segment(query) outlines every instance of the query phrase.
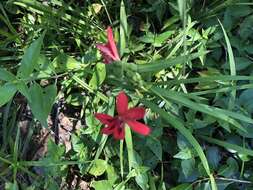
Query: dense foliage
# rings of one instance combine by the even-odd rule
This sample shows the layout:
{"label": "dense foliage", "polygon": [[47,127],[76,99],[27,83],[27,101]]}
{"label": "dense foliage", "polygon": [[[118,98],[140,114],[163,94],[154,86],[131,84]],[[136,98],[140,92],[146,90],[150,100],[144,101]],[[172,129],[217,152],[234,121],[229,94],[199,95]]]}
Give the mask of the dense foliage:
{"label": "dense foliage", "polygon": [[253,190],[253,128],[253,105],[251,101],[253,97],[252,71],[253,67],[253,3],[249,0],[104,0],[97,1],[57,0],[1,0],[0,6],[0,189],[13,190],[57,189],[136,190]]}

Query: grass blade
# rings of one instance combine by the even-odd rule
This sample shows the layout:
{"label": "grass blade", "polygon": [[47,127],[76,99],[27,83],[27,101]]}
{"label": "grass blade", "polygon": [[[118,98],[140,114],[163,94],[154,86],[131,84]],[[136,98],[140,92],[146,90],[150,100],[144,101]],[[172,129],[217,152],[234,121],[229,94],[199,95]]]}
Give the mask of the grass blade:
{"label": "grass blade", "polygon": [[149,101],[145,100],[141,100],[141,101],[144,105],[148,107],[152,110],[160,115],[164,120],[170,124],[180,132],[189,142],[197,152],[199,156],[207,174],[210,175],[210,169],[208,163],[208,162],[203,151],[201,147],[195,138],[194,138],[189,130],[185,128],[183,123],[173,115],[170,113],[163,110],[153,103]]}
{"label": "grass blade", "polygon": [[122,140],[120,140],[120,171],[122,180],[123,180],[124,174],[124,150],[123,152],[124,145],[124,141]]}
{"label": "grass blade", "polygon": [[95,94],[99,97],[105,102],[108,102],[109,101],[108,97],[107,97],[102,93],[98,91],[93,90],[88,84],[83,81],[78,77],[74,75],[71,77],[80,85],[85,89],[89,91],[91,93]]}
{"label": "grass blade", "polygon": [[211,183],[212,190],[217,190],[217,187],[214,179],[212,174],[211,173],[207,159],[201,147],[198,142],[187,128],[185,128],[183,123],[177,118],[175,116],[168,112],[166,112],[153,103],[149,101],[145,100],[141,100],[141,101],[144,105],[148,107],[152,110],[160,115],[164,120],[170,124],[180,132],[188,141],[193,147],[196,151],[206,172],[210,179]]}
{"label": "grass blade", "polygon": [[141,73],[152,72],[157,72],[164,69],[174,66],[178,64],[182,64],[186,61],[190,61],[206,54],[208,52],[203,52],[205,53],[194,53],[189,55],[183,56],[179,56],[175,58],[171,59],[167,59],[163,60],[153,61],[153,62],[142,65],[137,65],[137,72]]}
{"label": "grass blade", "polygon": [[190,78],[188,79],[174,79],[170,81],[159,82],[155,84],[164,85],[174,85],[179,84],[200,83],[211,82],[224,83],[224,82],[233,80],[236,81],[246,80],[253,81],[253,76],[240,76],[223,75],[219,76],[203,77]]}
{"label": "grass blade", "polygon": [[[229,63],[230,71],[231,76],[236,76],[236,68],[233,52],[229,39],[225,30],[222,24],[218,18],[218,21],[222,29],[225,39],[227,47],[228,55],[229,59]],[[229,100],[228,107],[229,110],[232,110],[233,109],[236,96],[236,90],[232,90],[231,92],[231,96]],[[233,84],[233,81],[232,82]]]}
{"label": "grass blade", "polygon": [[15,85],[11,83],[5,83],[4,85],[0,87],[0,107],[2,106],[11,100],[15,94],[17,90]]}
{"label": "grass blade", "polygon": [[18,70],[18,77],[24,78],[28,78],[33,71],[36,66],[37,66],[41,48],[43,43],[43,40],[45,33],[43,35],[36,40],[26,49],[21,61],[21,65]]}
{"label": "grass blade", "polygon": [[224,141],[209,137],[205,136],[199,136],[199,137],[208,142],[214,144],[218,145],[227,149],[231,149],[237,151],[239,153],[251,156],[253,156],[253,150],[248,149],[234,144],[228,143]]}
{"label": "grass blade", "polygon": [[130,172],[133,167],[132,166],[134,153],[133,152],[133,148],[132,137],[131,130],[129,126],[126,126],[125,129],[125,138],[127,149],[128,155],[129,171]]}
{"label": "grass blade", "polygon": [[126,40],[128,32],[127,23],[127,18],[126,14],[124,1],[123,0],[121,1],[120,12],[120,55],[122,56],[124,53],[126,46]]}
{"label": "grass blade", "polygon": [[174,91],[167,90],[157,87],[151,87],[150,90],[156,94],[160,94],[167,99],[171,100],[187,107],[194,110],[202,112],[227,122],[231,124],[237,128],[243,131],[245,131],[243,127],[234,119],[236,119],[249,123],[253,123],[253,120],[250,118],[241,114],[236,113],[218,108],[209,106],[209,105],[194,102],[183,96],[181,94]]}
{"label": "grass blade", "polygon": [[192,95],[200,96],[201,95],[216,93],[221,93],[228,92],[234,90],[238,90],[249,89],[253,88],[253,84],[244,84],[246,85],[234,86],[221,88],[215,89],[207,90],[196,92],[189,93]]}

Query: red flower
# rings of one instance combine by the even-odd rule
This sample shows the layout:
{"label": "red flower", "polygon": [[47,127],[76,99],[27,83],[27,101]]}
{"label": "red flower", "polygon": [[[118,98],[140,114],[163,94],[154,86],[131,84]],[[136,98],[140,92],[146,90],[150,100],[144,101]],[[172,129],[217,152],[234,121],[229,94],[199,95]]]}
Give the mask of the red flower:
{"label": "red flower", "polygon": [[110,27],[108,27],[107,30],[107,37],[108,41],[107,44],[97,44],[96,46],[100,51],[104,59],[104,63],[107,64],[108,64],[114,61],[120,61],[120,60],[116,45],[114,40],[112,28]]}
{"label": "red flower", "polygon": [[142,107],[137,107],[128,109],[128,98],[124,92],[123,91],[118,94],[118,95],[116,99],[116,107],[118,114],[117,116],[113,117],[109,115],[100,113],[96,113],[95,116],[100,122],[106,125],[106,127],[102,129],[102,133],[108,135],[113,134],[114,138],[117,139],[124,139],[125,135],[125,130],[124,128],[126,123],[133,131],[145,136],[149,134],[150,132],[150,128],[146,125],[135,120],[143,119],[142,118],[144,117],[145,113],[145,109]]}

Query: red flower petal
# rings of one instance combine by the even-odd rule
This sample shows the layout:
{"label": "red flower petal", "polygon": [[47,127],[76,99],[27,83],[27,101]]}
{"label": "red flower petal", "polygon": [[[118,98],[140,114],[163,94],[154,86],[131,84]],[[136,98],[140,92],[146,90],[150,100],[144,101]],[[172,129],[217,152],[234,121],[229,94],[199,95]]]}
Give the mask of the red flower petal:
{"label": "red flower petal", "polygon": [[112,59],[115,59],[113,53],[111,51],[110,47],[108,45],[98,44],[96,45],[97,49],[99,49],[103,57],[106,64],[109,63],[110,63],[114,60]]}
{"label": "red flower petal", "polygon": [[138,120],[143,118],[145,114],[145,108],[141,107],[137,107],[135,108],[131,108],[127,111],[126,111],[122,117],[127,120]]}
{"label": "red flower petal", "polygon": [[102,123],[106,125],[110,125],[111,123],[114,119],[115,118],[111,116],[106,114],[99,113],[95,113],[95,117]]}
{"label": "red flower petal", "polygon": [[102,133],[108,135],[113,134],[114,130],[115,130],[115,126],[113,125],[114,126],[104,127],[101,131]]}
{"label": "red flower petal", "polygon": [[120,60],[117,48],[114,40],[112,28],[110,27],[108,27],[107,30],[107,35],[109,46],[112,52],[114,59],[112,60],[117,61],[118,61]]}
{"label": "red flower petal", "polygon": [[118,140],[124,139],[125,137],[125,131],[124,127],[116,127],[113,133],[114,138]]}
{"label": "red flower petal", "polygon": [[101,52],[101,53],[103,57],[103,61],[105,64],[109,64],[113,62],[113,60],[111,59],[112,58],[107,55]]}
{"label": "red flower petal", "polygon": [[149,134],[150,134],[151,130],[148,126],[144,124],[137,121],[133,121],[129,120],[130,121],[126,121],[126,122],[130,127],[132,130],[140,134],[145,136]]}
{"label": "red flower petal", "polygon": [[128,98],[124,92],[125,91],[121,91],[118,95],[116,99],[116,103],[117,111],[119,115],[123,115],[128,109]]}

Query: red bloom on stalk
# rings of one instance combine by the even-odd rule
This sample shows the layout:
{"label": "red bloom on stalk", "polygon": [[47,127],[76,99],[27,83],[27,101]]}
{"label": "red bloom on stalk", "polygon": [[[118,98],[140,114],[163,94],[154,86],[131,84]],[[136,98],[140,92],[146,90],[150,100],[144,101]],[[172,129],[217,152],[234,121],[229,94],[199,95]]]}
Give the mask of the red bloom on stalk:
{"label": "red bloom on stalk", "polygon": [[137,121],[135,121],[141,119],[144,117],[145,113],[145,109],[142,107],[137,107],[128,109],[128,98],[124,92],[123,91],[118,94],[118,95],[116,99],[116,108],[118,113],[119,114],[113,117],[109,115],[100,113],[96,113],[95,116],[99,121],[105,125],[106,125],[106,127],[102,129],[102,133],[108,135],[113,134],[114,138],[117,139],[124,139],[125,135],[125,130],[124,128],[126,123],[133,131],[145,136],[149,134],[151,130],[148,126],[144,124]]}
{"label": "red bloom on stalk", "polygon": [[112,28],[110,27],[108,27],[107,30],[107,38],[108,42],[105,44],[97,44],[96,46],[100,51],[104,59],[104,63],[107,64],[108,64],[114,61],[120,61],[120,59],[115,42],[114,40]]}

